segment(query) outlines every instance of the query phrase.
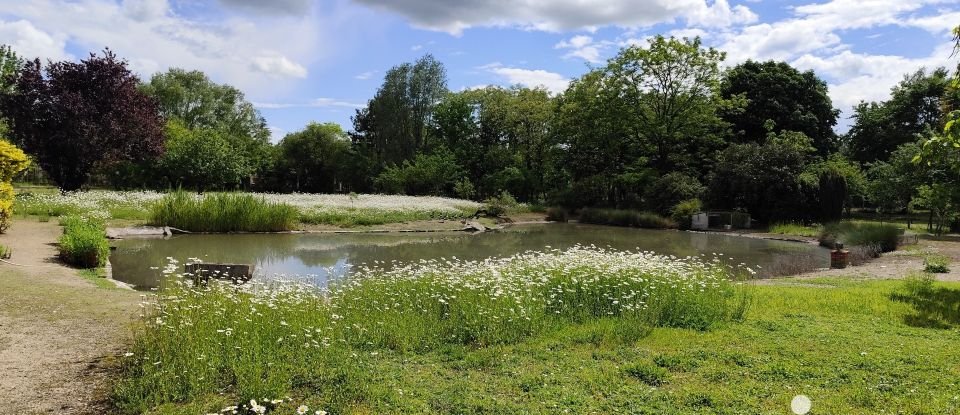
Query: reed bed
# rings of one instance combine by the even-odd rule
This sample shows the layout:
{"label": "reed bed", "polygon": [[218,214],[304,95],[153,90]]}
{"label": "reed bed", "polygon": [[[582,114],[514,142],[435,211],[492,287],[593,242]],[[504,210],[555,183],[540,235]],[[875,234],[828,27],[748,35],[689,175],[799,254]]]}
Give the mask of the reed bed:
{"label": "reed bed", "polygon": [[299,212],[295,207],[284,203],[270,202],[263,198],[247,194],[233,193],[219,193],[201,196],[187,193],[183,191],[176,191],[165,196],[151,206],[151,223],[158,226],[168,226],[194,232],[271,232],[286,231],[295,229]]}
{"label": "reed bed", "polygon": [[[519,343],[529,338],[586,323],[608,323],[614,336],[628,343],[643,337],[653,327],[677,327],[704,331],[743,317],[749,301],[744,287],[734,281],[742,273],[718,260],[666,257],[647,252],[618,252],[578,246],[565,251],[529,252],[506,258],[477,261],[439,259],[386,269],[373,266],[360,269],[352,276],[323,287],[270,278],[242,286],[215,283],[205,287],[193,287],[188,276],[177,275],[178,264],[172,263],[164,272],[176,276],[147,307],[146,323],[138,334],[132,351],[124,359],[123,378],[114,389],[115,404],[127,413],[142,413],[162,405],[199,403],[214,395],[226,397],[227,409],[240,405],[248,411],[252,400],[276,402],[276,413],[288,413],[299,407],[340,413],[363,401],[377,399],[377,381],[383,374],[371,373],[369,362],[382,354],[414,356],[451,347],[481,348]],[[222,408],[194,407],[214,413]]]}

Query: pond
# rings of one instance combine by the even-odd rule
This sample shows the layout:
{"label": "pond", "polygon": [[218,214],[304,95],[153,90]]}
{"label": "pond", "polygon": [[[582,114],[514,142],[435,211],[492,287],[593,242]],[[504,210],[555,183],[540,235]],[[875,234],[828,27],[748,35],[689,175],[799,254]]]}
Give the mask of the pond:
{"label": "pond", "polygon": [[648,251],[680,257],[702,255],[712,258],[715,253],[733,264],[743,263],[758,270],[760,276],[787,275],[829,266],[829,251],[811,244],[759,239],[719,233],[701,233],[666,230],[653,230],[557,223],[547,224],[513,225],[499,231],[473,235],[461,232],[421,233],[226,234],[180,235],[165,239],[155,238],[136,238],[113,241],[115,248],[110,257],[115,279],[135,285],[138,289],[150,289],[159,286],[160,271],[168,262],[168,256],[185,263],[190,258],[198,258],[205,262],[253,264],[258,276],[267,277],[278,275],[306,277],[321,285],[329,279],[348,275],[352,266],[381,262],[381,266],[389,267],[391,262],[406,263],[426,259],[454,257],[467,260],[480,260],[490,257],[503,257],[530,250],[565,249],[579,244],[619,250]]}

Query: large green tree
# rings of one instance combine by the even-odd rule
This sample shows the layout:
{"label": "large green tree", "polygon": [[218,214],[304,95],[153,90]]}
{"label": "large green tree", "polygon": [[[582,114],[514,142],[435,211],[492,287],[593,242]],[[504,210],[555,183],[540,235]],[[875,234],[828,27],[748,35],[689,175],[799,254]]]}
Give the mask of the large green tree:
{"label": "large green tree", "polygon": [[446,73],[442,64],[430,55],[426,55],[413,63],[405,63],[394,67],[387,71],[383,83],[366,107],[357,111],[353,119],[354,126],[353,139],[381,168],[391,165],[397,165],[412,158],[421,151],[426,143],[435,105],[443,98],[447,91]]}
{"label": "large green tree", "polygon": [[739,96],[748,100],[744,110],[724,114],[724,118],[731,123],[734,134],[733,139],[739,142],[749,142],[764,143],[768,132],[791,131],[800,132],[811,138],[814,146],[822,156],[838,149],[838,139],[833,129],[837,122],[839,111],[833,107],[828,91],[827,84],[812,71],[802,72],[784,62],[769,61],[759,62],[748,60],[727,71],[721,85],[721,95],[728,99]]}
{"label": "large green tree", "polygon": [[302,130],[286,135],[278,145],[276,168],[283,181],[284,188],[299,192],[339,192],[349,188],[356,172],[352,169],[355,157],[351,148],[349,138],[339,125],[334,123],[310,123]]}
{"label": "large green tree", "polygon": [[178,119],[174,118],[168,122],[166,129],[167,143],[167,150],[158,163],[171,187],[184,187],[199,190],[231,190],[239,188],[245,179],[254,171],[242,152],[237,149],[223,131],[209,127],[188,128]]}
{"label": "large green tree", "polygon": [[270,132],[266,126],[266,121],[252,103],[248,102],[241,91],[230,85],[215,83],[202,72],[174,68],[162,73],[156,74],[140,89],[157,100],[161,114],[168,119],[175,119],[185,128],[208,134],[212,131],[230,142],[231,146],[245,158],[244,163],[251,167],[253,173],[262,173],[269,164],[269,142]]}
{"label": "large green tree", "polygon": [[945,114],[942,110],[943,104],[956,101],[956,91],[950,88],[950,79],[947,71],[941,67],[929,73],[922,69],[905,76],[903,80],[891,90],[891,99],[884,102],[861,102],[854,110],[854,123],[844,139],[847,152],[852,159],[864,163],[887,160],[892,152],[903,144],[915,142],[920,135],[932,129],[936,130],[944,128]]}

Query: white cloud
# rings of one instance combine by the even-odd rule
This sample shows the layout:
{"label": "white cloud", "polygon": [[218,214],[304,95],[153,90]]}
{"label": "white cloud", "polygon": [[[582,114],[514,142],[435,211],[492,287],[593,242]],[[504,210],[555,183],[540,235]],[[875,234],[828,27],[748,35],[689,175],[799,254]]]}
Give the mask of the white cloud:
{"label": "white cloud", "polygon": [[357,103],[331,98],[321,97],[305,103],[282,103],[260,102],[253,102],[254,106],[264,109],[276,109],[299,108],[361,108],[365,107],[365,104]]}
{"label": "white cloud", "polygon": [[285,16],[281,24],[274,18],[255,18],[247,16],[188,17],[177,14],[165,0],[61,0],[0,0],[0,7],[6,16],[14,16],[19,21],[0,23],[0,42],[11,44],[17,52],[25,56],[58,59],[70,58],[65,50],[67,44],[84,55],[89,51],[96,52],[108,47],[130,62],[132,68],[144,77],[171,67],[202,70],[217,81],[234,85],[253,96],[271,94],[292,88],[293,84],[285,81],[302,79],[307,76],[307,67],[334,54],[339,43],[324,44],[341,25],[339,8],[324,16]]}
{"label": "white cloud", "polygon": [[406,16],[415,26],[457,34],[470,27],[519,27],[532,30],[557,31],[576,29],[594,30],[603,26],[642,27],[686,18],[691,24],[713,27],[723,27],[735,24],[751,23],[758,17],[745,6],[741,5],[730,7],[726,0],[715,0],[710,4],[705,0],[519,0],[508,2],[497,0],[452,1],[438,2],[430,0],[356,0],[360,3]]}
{"label": "white cloud", "polygon": [[307,75],[307,69],[301,65],[291,61],[283,56],[259,56],[253,58],[250,64],[254,71],[265,73],[273,77],[282,77],[305,78]]}
{"label": "white cloud", "polygon": [[268,1],[260,0],[219,0],[225,6],[233,6],[249,10],[253,12],[272,14],[303,14],[308,12],[312,4],[312,0],[272,0]]}
{"label": "white cloud", "polygon": [[510,84],[513,85],[517,84],[528,87],[537,87],[541,86],[553,93],[561,93],[569,86],[570,79],[556,73],[538,69],[534,70],[510,67],[506,67],[499,63],[493,63],[479,67],[504,79]]}
{"label": "white cloud", "polygon": [[372,78],[379,71],[373,70],[369,71],[368,71],[355,75],[354,78],[358,80],[368,80]]}
{"label": "white cloud", "polygon": [[0,21],[0,43],[10,45],[22,58],[29,59],[36,57],[41,57],[59,60],[72,58],[66,51],[66,36],[62,34],[50,34],[35,27],[31,22],[24,20],[9,22]]}
{"label": "white cloud", "polygon": [[556,49],[567,49],[571,50],[563,57],[568,58],[580,58],[592,63],[597,63],[602,62],[601,55],[601,50],[606,48],[611,45],[611,42],[603,42],[595,43],[592,37],[583,35],[577,35],[568,40],[564,40],[558,43],[553,47]]}
{"label": "white cloud", "polygon": [[423,45],[417,44],[418,45],[411,46],[411,51],[417,51],[423,48]]}

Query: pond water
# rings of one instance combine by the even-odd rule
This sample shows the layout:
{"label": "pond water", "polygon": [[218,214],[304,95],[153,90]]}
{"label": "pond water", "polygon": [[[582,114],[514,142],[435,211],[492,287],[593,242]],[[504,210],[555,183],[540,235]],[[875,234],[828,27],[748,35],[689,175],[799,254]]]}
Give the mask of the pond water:
{"label": "pond water", "polygon": [[351,267],[376,261],[406,263],[426,259],[454,257],[469,260],[479,260],[490,257],[503,257],[530,250],[565,249],[579,244],[619,250],[650,251],[668,255],[687,256],[720,254],[734,264],[744,263],[759,270],[761,276],[786,275],[829,266],[829,250],[809,244],[768,240],[715,233],[700,233],[663,230],[652,230],[558,223],[509,226],[503,230],[473,235],[461,232],[423,233],[261,234],[181,235],[165,239],[153,238],[134,238],[114,241],[115,249],[110,256],[114,278],[134,285],[139,289],[149,289],[159,286],[160,271],[168,262],[168,256],[185,263],[190,258],[198,258],[206,262],[253,264],[259,277],[302,275],[321,285],[327,280],[349,274]]}

